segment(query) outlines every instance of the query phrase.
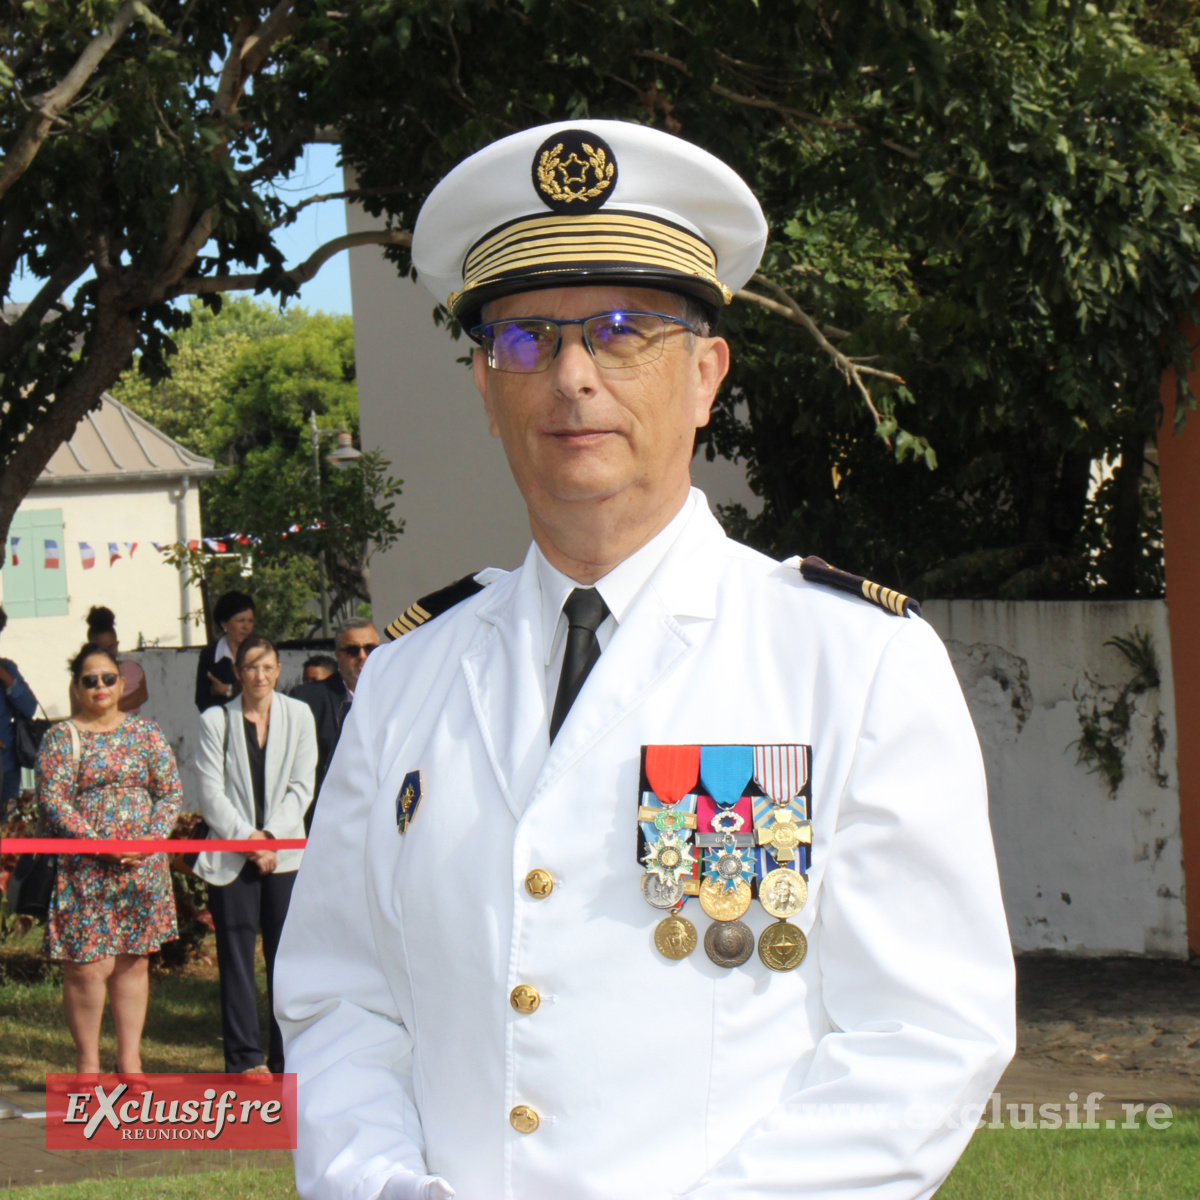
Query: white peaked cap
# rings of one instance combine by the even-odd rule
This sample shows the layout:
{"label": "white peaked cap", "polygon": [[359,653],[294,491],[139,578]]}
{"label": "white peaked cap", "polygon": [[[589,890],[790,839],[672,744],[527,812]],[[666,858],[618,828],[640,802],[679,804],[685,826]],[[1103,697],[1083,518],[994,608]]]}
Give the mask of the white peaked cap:
{"label": "white peaked cap", "polygon": [[460,163],[431,192],[417,217],[411,253],[421,283],[469,327],[485,301],[511,293],[570,284],[622,283],[687,293],[719,310],[757,269],[766,241],[767,225],[758,201],[742,178],[724,162],[684,139],[631,122],[587,119],[535,127],[494,142]]}

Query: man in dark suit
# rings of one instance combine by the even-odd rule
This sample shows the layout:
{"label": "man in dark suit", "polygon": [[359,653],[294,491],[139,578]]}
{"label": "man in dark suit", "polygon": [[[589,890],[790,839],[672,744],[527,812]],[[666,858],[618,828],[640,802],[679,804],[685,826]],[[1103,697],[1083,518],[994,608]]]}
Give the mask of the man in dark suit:
{"label": "man in dark suit", "polygon": [[337,672],[319,682],[300,685],[293,690],[292,695],[308,704],[312,710],[316,724],[318,741],[318,760],[314,800],[305,817],[306,830],[311,823],[312,814],[324,778],[341,734],[342,727],[353,701],[355,688],[367,657],[379,644],[379,635],[372,622],[364,618],[352,618],[341,625],[335,639]]}

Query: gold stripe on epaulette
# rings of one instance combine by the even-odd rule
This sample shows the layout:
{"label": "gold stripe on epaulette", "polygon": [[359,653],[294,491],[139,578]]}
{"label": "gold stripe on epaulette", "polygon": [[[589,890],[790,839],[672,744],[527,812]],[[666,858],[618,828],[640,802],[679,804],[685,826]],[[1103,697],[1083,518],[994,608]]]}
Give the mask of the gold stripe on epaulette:
{"label": "gold stripe on epaulette", "polygon": [[894,590],[864,579],[861,584],[862,595],[871,602],[899,616],[906,616],[905,606],[910,598]]}

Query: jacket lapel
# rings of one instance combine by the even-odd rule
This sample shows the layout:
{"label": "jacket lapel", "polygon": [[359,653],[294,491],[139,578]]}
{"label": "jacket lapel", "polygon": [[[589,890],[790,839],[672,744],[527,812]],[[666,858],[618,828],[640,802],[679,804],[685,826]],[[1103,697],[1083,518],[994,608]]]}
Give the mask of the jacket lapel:
{"label": "jacket lapel", "polygon": [[539,589],[532,546],[521,568],[489,588],[490,594],[478,615],[484,626],[477,642],[461,657],[474,714],[504,800],[515,818],[519,818],[546,756],[548,715],[546,711]]}
{"label": "jacket lapel", "polygon": [[289,781],[282,771],[290,732],[290,725],[285,703],[279,702],[280,697],[276,696],[272,700],[264,767],[265,781],[264,820],[268,821],[286,791]]}

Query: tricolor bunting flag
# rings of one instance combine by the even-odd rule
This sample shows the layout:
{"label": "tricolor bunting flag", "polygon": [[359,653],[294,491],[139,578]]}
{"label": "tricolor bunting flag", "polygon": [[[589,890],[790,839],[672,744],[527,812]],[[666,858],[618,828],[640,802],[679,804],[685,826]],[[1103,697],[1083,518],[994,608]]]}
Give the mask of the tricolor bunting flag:
{"label": "tricolor bunting flag", "polygon": [[44,539],[44,569],[58,570],[60,566],[59,549],[57,541],[52,539]]}
{"label": "tricolor bunting flag", "polygon": [[108,546],[110,562],[110,566],[114,564],[121,556],[119,552],[117,543],[111,541]]}
{"label": "tricolor bunting flag", "polygon": [[219,553],[225,553],[227,548],[225,543],[215,539],[207,538],[203,540],[204,545],[210,552]]}
{"label": "tricolor bunting flag", "polygon": [[15,567],[19,564],[17,549],[18,544],[21,539],[18,537],[13,537],[10,539],[11,543],[11,565]]}
{"label": "tricolor bunting flag", "polygon": [[187,547],[189,551],[196,551],[200,549],[200,541],[196,539],[188,540]]}
{"label": "tricolor bunting flag", "polygon": [[95,554],[91,546],[85,542],[79,542],[79,546],[82,566],[85,570],[92,569],[95,565]]}
{"label": "tricolor bunting flag", "polygon": [[129,557],[132,558],[137,547],[140,544],[136,542],[124,542]]}
{"label": "tricolor bunting flag", "polygon": [[151,543],[155,550],[161,554],[165,552],[167,548],[166,544],[155,542]]}

